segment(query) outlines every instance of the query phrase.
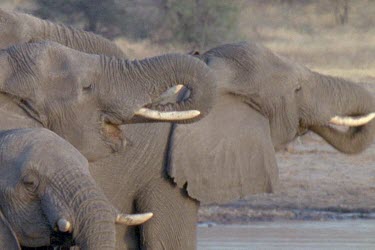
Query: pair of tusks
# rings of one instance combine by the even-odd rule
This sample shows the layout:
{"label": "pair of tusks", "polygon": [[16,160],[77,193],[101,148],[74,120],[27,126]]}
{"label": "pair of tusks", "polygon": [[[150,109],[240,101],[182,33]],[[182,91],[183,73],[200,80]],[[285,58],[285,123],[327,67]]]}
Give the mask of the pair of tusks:
{"label": "pair of tusks", "polygon": [[375,113],[369,113],[369,114],[365,116],[355,117],[347,117],[349,116],[344,117],[336,116],[331,119],[330,122],[331,123],[335,125],[346,126],[354,127],[358,126],[362,126],[366,124],[372,120],[374,117],[375,119]]}
{"label": "pair of tusks", "polygon": [[[153,213],[143,213],[141,214],[118,214],[115,221],[116,224],[120,224],[124,225],[133,226],[142,224],[148,220],[153,216]],[[63,218],[62,218],[58,220],[57,225],[59,231],[62,232],[72,232],[72,224],[67,220]]]}
{"label": "pair of tusks", "polygon": [[[196,110],[180,111],[172,111],[166,112],[154,110],[146,108],[141,108],[135,112],[136,115],[151,119],[158,120],[169,121],[173,121],[191,119],[196,117],[200,115],[200,111]],[[177,94],[184,86],[182,85],[177,85],[169,89],[161,95],[159,99],[165,99],[169,97]]]}

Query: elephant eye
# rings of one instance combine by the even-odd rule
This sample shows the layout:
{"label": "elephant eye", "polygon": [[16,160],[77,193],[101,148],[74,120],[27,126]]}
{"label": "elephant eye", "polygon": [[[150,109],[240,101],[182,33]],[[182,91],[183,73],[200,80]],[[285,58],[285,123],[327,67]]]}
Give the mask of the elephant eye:
{"label": "elephant eye", "polygon": [[301,86],[299,85],[298,85],[295,90],[295,92],[299,92],[301,90]]}
{"label": "elephant eye", "polygon": [[34,191],[38,188],[39,184],[39,181],[37,177],[33,174],[28,174],[30,175],[25,175],[22,179],[22,181],[26,188],[27,189],[30,191]]}
{"label": "elephant eye", "polygon": [[92,84],[90,84],[88,85],[83,87],[83,91],[88,92],[90,92],[91,91],[93,87]]}

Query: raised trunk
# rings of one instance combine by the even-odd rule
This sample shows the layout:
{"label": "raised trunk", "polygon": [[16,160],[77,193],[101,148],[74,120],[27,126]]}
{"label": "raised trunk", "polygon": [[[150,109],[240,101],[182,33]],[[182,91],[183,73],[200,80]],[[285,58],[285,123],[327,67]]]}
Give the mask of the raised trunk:
{"label": "raised trunk", "polygon": [[311,130],[319,135],[339,151],[350,154],[358,153],[364,150],[373,142],[375,133],[375,122],[371,121],[365,125],[357,127],[352,127],[344,132],[332,127],[328,126],[329,121],[332,117],[339,116],[363,116],[375,111],[374,98],[366,89],[352,82],[338,78],[326,76],[314,73],[315,86],[310,90],[312,95],[316,98],[315,105],[315,110],[319,112],[314,114],[318,119],[310,118],[306,123]]}
{"label": "raised trunk", "polygon": [[[115,96],[119,93],[125,93],[132,92],[128,95],[135,98],[134,103],[136,108],[146,107],[160,111],[172,111],[199,110],[201,114],[200,118],[207,114],[212,105],[215,92],[214,78],[210,70],[204,63],[197,59],[186,55],[170,54],[137,61],[128,61],[105,57],[102,58],[102,68],[104,69],[106,77],[113,83],[117,82],[118,84],[107,85],[104,92],[108,98],[108,92]],[[170,88],[177,85],[182,85],[190,91],[190,97],[181,102],[161,104],[157,102],[161,95]]]}
{"label": "raised trunk", "polygon": [[70,209],[71,218],[67,218],[72,223],[73,237],[77,245],[83,250],[88,249],[93,250],[98,249],[115,249],[115,211],[103,193],[95,183],[91,176],[87,176],[80,171],[75,169],[65,169],[55,176],[54,181],[56,184],[56,190],[53,191],[60,194],[59,198],[67,201]]}
{"label": "raised trunk", "polygon": [[27,30],[31,39],[29,42],[34,42],[48,40],[53,41],[74,49],[84,52],[94,54],[101,54],[109,56],[114,56],[120,58],[126,58],[125,54],[117,47],[115,43],[99,35],[70,27],[60,24],[58,24],[43,20],[37,18],[26,14],[18,13],[19,17],[26,23],[28,27]]}

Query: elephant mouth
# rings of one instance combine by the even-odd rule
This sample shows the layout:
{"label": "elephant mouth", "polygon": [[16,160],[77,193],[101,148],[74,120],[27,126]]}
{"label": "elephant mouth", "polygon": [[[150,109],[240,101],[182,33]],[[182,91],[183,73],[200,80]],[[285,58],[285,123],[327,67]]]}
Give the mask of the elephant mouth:
{"label": "elephant mouth", "polygon": [[114,152],[117,152],[124,148],[126,143],[126,139],[124,134],[120,127],[121,123],[113,122],[111,122],[113,121],[108,119],[104,119],[101,126],[101,131],[105,139]]}
{"label": "elephant mouth", "polygon": [[103,114],[101,117],[100,122],[100,132],[104,141],[105,141],[107,145],[111,148],[112,152],[118,152],[124,148],[126,144],[126,139],[125,135],[121,129],[122,122],[118,119],[112,116],[107,114]]}
{"label": "elephant mouth", "polygon": [[54,247],[66,247],[66,248],[75,246],[76,244],[73,237],[73,234],[71,233],[57,232],[53,231],[50,236],[50,245],[55,249]]}

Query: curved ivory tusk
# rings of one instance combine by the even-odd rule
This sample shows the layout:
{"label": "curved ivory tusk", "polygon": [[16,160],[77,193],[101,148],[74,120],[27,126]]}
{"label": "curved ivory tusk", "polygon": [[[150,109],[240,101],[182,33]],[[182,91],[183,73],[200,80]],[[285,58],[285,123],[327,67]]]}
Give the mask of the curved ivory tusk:
{"label": "curved ivory tusk", "polygon": [[182,84],[178,85],[177,85],[170,88],[159,97],[162,98],[166,98],[174,95],[178,93],[184,86],[185,85],[180,85]]}
{"label": "curved ivory tusk", "polygon": [[330,121],[330,123],[337,125],[348,126],[352,126],[352,127],[365,125],[366,124],[372,120],[374,117],[375,119],[375,113],[371,113],[365,116],[355,117],[347,117],[349,116],[343,117],[337,116],[333,117]]}
{"label": "curved ivory tusk", "polygon": [[153,213],[145,213],[141,214],[136,214],[132,215],[126,214],[118,214],[116,219],[116,223],[118,224],[129,225],[129,226],[134,225],[139,225],[145,222],[150,219],[153,215]]}
{"label": "curved ivory tusk", "polygon": [[200,113],[201,112],[197,110],[181,111],[174,111],[166,112],[148,109],[149,108],[140,108],[139,110],[135,112],[135,114],[144,117],[155,120],[173,121],[191,119],[197,117]]}
{"label": "curved ivory tusk", "polygon": [[71,230],[71,224],[68,220],[61,218],[63,219],[59,219],[57,223],[58,228],[60,232],[70,232]]}

